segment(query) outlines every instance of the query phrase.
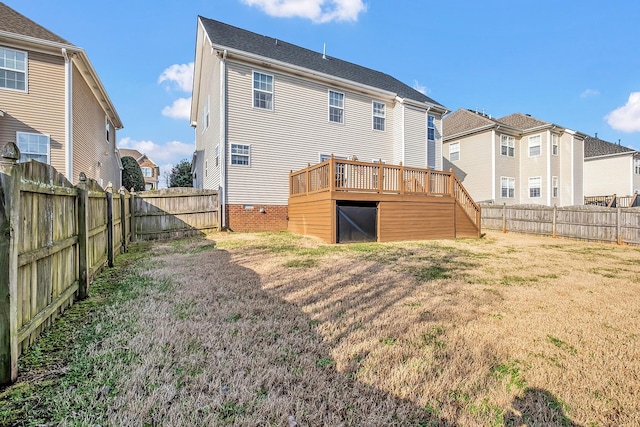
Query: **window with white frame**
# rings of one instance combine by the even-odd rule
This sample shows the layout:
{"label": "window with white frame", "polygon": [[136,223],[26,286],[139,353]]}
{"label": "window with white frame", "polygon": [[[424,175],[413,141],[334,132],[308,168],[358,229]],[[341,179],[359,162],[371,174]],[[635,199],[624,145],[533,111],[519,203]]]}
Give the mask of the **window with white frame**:
{"label": "window with white frame", "polygon": [[385,130],[385,117],[386,113],[385,108],[386,107],[384,103],[373,101],[372,105],[373,111],[373,129],[383,131]]}
{"label": "window with white frame", "polygon": [[33,133],[17,132],[17,144],[21,154],[20,162],[25,162],[31,159],[44,163],[49,163],[50,137],[47,135]]}
{"label": "window with white frame", "polygon": [[449,160],[452,161],[458,161],[460,158],[460,143],[458,142],[454,142],[456,143],[451,143],[449,146]]}
{"label": "window with white frame", "polygon": [[217,167],[219,164],[219,144],[217,144],[214,149],[215,166]]}
{"label": "window with white frame", "polygon": [[540,134],[535,136],[530,136],[528,139],[528,143],[529,157],[539,156],[541,153],[541,138]]}
{"label": "window with white frame", "polygon": [[529,197],[532,198],[540,198],[541,196],[541,177],[530,177],[528,181],[529,193]]}
{"label": "window with white frame", "polygon": [[344,123],[344,93],[329,90],[328,94],[329,110],[329,121],[339,123]]}
{"label": "window with white frame", "polygon": [[559,179],[557,176],[553,176],[552,179],[552,197],[554,198],[558,198],[559,196]]}
{"label": "window with white frame", "polygon": [[151,177],[153,176],[153,172],[151,167],[143,167],[145,166],[141,167],[142,172],[144,177]]}
{"label": "window with white frame", "polygon": [[500,177],[501,187],[501,198],[515,198],[515,178],[511,177]]}
{"label": "window with white frame", "polygon": [[551,135],[552,141],[552,155],[557,156],[559,152],[559,139],[558,135],[554,134]]}
{"label": "window with white frame", "polygon": [[514,157],[515,155],[515,139],[513,136],[505,135],[501,135],[501,155],[510,157]]}
{"label": "window with white frame", "polygon": [[427,118],[427,140],[431,141],[435,141],[435,117],[432,115],[428,115]]}
{"label": "window with white frame", "polygon": [[254,71],[253,74],[253,107],[268,110],[273,110],[273,84],[274,76]]}
{"label": "window with white frame", "polygon": [[22,91],[26,91],[27,87],[27,53],[11,49],[0,47],[0,88]]}
{"label": "window with white frame", "polygon": [[203,110],[202,117],[202,132],[206,131],[208,129],[210,122],[210,96],[207,96],[207,100]]}
{"label": "window with white frame", "polygon": [[635,174],[640,174],[640,158],[638,158],[634,159],[634,161],[635,166],[634,168],[635,170]]}
{"label": "window with white frame", "polygon": [[231,164],[233,165],[250,166],[250,146],[241,144],[231,144]]}

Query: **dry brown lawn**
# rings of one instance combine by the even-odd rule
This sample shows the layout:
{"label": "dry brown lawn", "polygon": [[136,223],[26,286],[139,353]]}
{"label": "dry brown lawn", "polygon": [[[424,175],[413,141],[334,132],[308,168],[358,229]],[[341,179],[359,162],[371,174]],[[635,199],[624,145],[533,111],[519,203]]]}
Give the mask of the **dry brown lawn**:
{"label": "dry brown lawn", "polygon": [[287,234],[215,234],[206,239],[154,244],[155,258],[145,264],[145,274],[172,283],[171,291],[153,290],[121,309],[136,311],[139,321],[126,346],[138,355],[133,365],[122,366],[124,381],[108,416],[113,425],[364,426],[497,425],[640,426],[640,248],[490,232],[482,239],[342,245],[331,246],[314,239]]}

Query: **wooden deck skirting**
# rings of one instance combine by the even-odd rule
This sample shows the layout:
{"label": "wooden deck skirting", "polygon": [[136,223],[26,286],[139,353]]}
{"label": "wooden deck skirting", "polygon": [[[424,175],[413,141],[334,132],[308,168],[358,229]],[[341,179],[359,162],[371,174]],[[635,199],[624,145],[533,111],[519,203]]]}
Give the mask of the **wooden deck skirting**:
{"label": "wooden deck skirting", "polygon": [[[480,236],[481,220],[481,210],[462,185],[453,171],[442,171],[385,164],[381,162],[370,163],[332,158],[298,171],[291,171],[289,178],[289,189],[290,221],[296,214],[297,210],[291,207],[313,202],[318,203],[322,200],[335,200],[356,201],[377,201],[410,203],[414,207],[422,203],[424,211],[428,209],[428,205],[436,203],[441,207],[448,199],[453,206],[448,212],[442,210],[441,215],[444,225],[446,215],[453,217],[454,224],[458,223],[455,218],[458,211],[467,217],[468,226],[463,234],[468,237],[470,228],[474,229],[473,235]],[[332,215],[333,207],[324,208],[325,215]],[[457,237],[457,226],[455,226],[451,237]],[[305,224],[304,229],[315,227],[310,224]],[[300,230],[299,226],[295,225],[289,229]],[[411,217],[414,222],[420,218]],[[431,221],[437,220],[432,216]],[[335,224],[331,230],[335,231]]]}

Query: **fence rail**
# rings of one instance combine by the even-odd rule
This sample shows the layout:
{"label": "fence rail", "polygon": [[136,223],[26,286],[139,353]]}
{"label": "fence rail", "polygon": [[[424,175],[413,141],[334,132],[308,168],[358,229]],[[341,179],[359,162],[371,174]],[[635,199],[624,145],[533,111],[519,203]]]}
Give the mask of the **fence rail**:
{"label": "fence rail", "polygon": [[[106,266],[112,266],[116,255],[127,250],[130,241],[145,240],[150,233],[156,238],[181,237],[217,228],[219,223],[218,193],[205,190],[168,189],[157,192],[130,193],[123,189],[115,192],[109,185],[106,190],[81,172],[79,185],[75,186],[51,166],[33,161],[17,164],[20,154],[14,143],[8,143],[0,151],[0,384],[10,383],[17,378],[17,361],[19,356],[57,316],[77,299],[87,298],[90,283],[99,271]],[[134,233],[132,223],[148,233]]]}
{"label": "fence rail", "polygon": [[514,206],[482,204],[482,225],[483,229],[501,230],[505,232],[514,232],[594,241],[613,242],[620,244],[627,244],[640,245],[640,208],[612,208],[597,206],[585,206],[553,207],[534,205],[518,205]]}

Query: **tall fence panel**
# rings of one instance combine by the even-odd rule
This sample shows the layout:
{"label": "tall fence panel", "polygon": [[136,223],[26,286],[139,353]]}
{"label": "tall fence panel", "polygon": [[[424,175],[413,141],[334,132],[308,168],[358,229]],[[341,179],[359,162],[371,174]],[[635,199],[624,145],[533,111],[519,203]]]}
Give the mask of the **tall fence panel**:
{"label": "tall fence panel", "polygon": [[185,237],[201,234],[220,229],[220,209],[217,191],[187,188],[171,188],[162,190],[148,191],[136,194],[132,196],[133,241],[141,241]]}
{"label": "tall fence panel", "polygon": [[513,206],[484,204],[482,208],[482,228],[489,229],[550,236],[571,238],[594,241],[612,242],[640,245],[640,208],[612,208],[597,206],[586,206],[552,207],[536,205],[517,205]]}

